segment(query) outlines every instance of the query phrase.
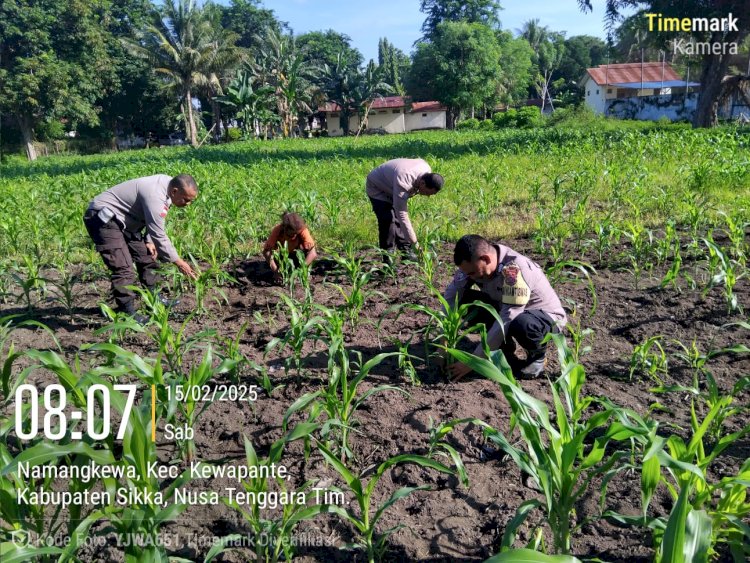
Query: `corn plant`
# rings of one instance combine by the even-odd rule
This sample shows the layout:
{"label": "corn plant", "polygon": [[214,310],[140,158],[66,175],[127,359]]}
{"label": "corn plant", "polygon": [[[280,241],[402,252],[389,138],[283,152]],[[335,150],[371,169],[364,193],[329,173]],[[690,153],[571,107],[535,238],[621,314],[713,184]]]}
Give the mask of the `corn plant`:
{"label": "corn plant", "polygon": [[337,284],[329,284],[341,294],[344,300],[342,308],[346,315],[352,329],[356,329],[360,319],[360,314],[367,300],[377,295],[383,297],[382,293],[376,290],[366,289],[367,284],[369,283],[373,273],[372,271],[365,272],[363,271],[354,279],[351,286],[348,291],[343,287]]}
{"label": "corn plant", "polygon": [[484,341],[487,332],[486,327],[480,323],[471,325],[471,311],[473,307],[479,307],[490,312],[498,323],[503,324],[497,311],[489,305],[481,302],[467,303],[460,305],[456,303],[450,304],[434,286],[431,290],[442,306],[439,310],[420,304],[401,304],[390,307],[384,313],[379,323],[378,328],[382,325],[389,313],[396,312],[395,320],[406,310],[411,310],[426,315],[428,319],[427,325],[421,331],[427,338],[425,344],[431,343],[433,347],[455,348],[461,340],[470,334],[478,332]]}
{"label": "corn plant", "polygon": [[[644,525],[652,529],[657,550],[656,561],[685,561],[704,560],[717,555],[717,546],[725,544],[735,562],[746,561],[750,553],[750,529],[745,522],[750,515],[750,504],[747,500],[747,490],[750,479],[750,460],[745,461],[736,475],[725,476],[717,481],[710,480],[709,467],[724,450],[750,434],[750,424],[734,432],[722,434],[718,441],[707,443],[705,439],[714,421],[733,400],[728,396],[722,398],[707,411],[703,420],[699,420],[695,400],[691,401],[691,435],[687,442],[677,435],[666,437],[651,435],[646,453],[643,458],[641,483],[643,502],[643,516],[637,518],[611,513],[607,515],[620,523]],[[648,513],[649,502],[659,485],[664,485],[675,502],[669,517],[649,518]]]}
{"label": "corn plant", "polygon": [[412,360],[414,358],[409,353],[409,347],[414,336],[413,333],[405,343],[398,338],[391,338],[390,341],[398,350],[398,368],[401,375],[408,379],[413,386],[421,386],[421,381]]}
{"label": "corn plant", "polygon": [[594,314],[598,306],[598,299],[592,275],[596,275],[596,271],[590,264],[576,260],[566,260],[556,262],[545,270],[548,279],[553,286],[563,282],[585,283],[592,300],[592,304],[589,314],[590,316]]}
{"label": "corn plant", "polygon": [[58,268],[59,277],[55,280],[52,279],[48,280],[53,289],[50,291],[52,300],[62,306],[70,318],[72,318],[75,305],[76,296],[75,286],[80,281],[79,276],[73,275],[64,268]]}
{"label": "corn plant", "polygon": [[285,358],[285,371],[287,372],[293,363],[299,376],[302,360],[302,350],[306,340],[313,335],[313,332],[322,321],[320,316],[311,317],[299,303],[286,295],[282,294],[280,296],[282,301],[286,307],[286,312],[289,324],[289,327],[286,333],[282,338],[275,337],[266,345],[266,354],[278,348],[282,349],[286,347],[290,347],[292,351],[292,356]]}
{"label": "corn plant", "polygon": [[403,487],[395,491],[387,500],[377,507],[372,507],[372,499],[378,483],[388,469],[397,465],[411,463],[447,474],[453,474],[452,470],[436,461],[422,456],[407,454],[399,455],[388,459],[380,464],[367,482],[362,475],[357,476],[324,445],[319,443],[318,448],[325,459],[344,480],[350,493],[356,500],[356,507],[346,508],[335,505],[326,505],[326,512],[334,513],[344,521],[352,525],[360,540],[353,546],[364,550],[369,563],[381,560],[387,548],[388,536],[404,526],[399,525],[378,533],[377,524],[387,509],[400,499],[420,490],[428,490],[430,486]]}
{"label": "corn plant", "polygon": [[[628,448],[618,450],[617,442],[645,444],[648,437],[655,434],[655,427],[631,411],[616,406],[607,399],[581,396],[586,376],[581,365],[574,362],[561,334],[551,335],[557,346],[562,370],[562,376],[550,384],[556,416],[551,417],[546,404],[530,396],[518,385],[501,350],[491,353],[488,360],[454,349],[448,350],[455,358],[499,385],[513,415],[511,430],[518,429],[524,449],[520,448],[501,432],[490,428],[484,428],[485,436],[506,452],[544,495],[544,500],[531,499],[520,505],[512,522],[507,526],[501,542],[501,549],[511,549],[518,528],[535,508],[541,510],[552,533],[554,553],[570,553],[572,535],[589,520],[583,518],[572,524],[576,503],[589,492],[592,481],[599,476],[604,477],[604,488],[611,476],[621,470],[621,463],[632,455]],[[584,450],[583,443],[592,443],[592,448]]]}
{"label": "corn plant", "polygon": [[178,447],[182,457],[187,463],[191,463],[196,457],[195,442],[193,438],[195,426],[200,415],[213,403],[209,400],[205,400],[203,389],[205,385],[215,377],[232,372],[236,367],[236,361],[225,359],[217,366],[213,367],[213,352],[210,345],[199,364],[191,368],[186,380],[177,379],[175,389],[179,388],[182,399],[176,401],[187,431],[185,440],[178,440]]}
{"label": "corn plant", "polygon": [[[583,355],[589,353],[592,349],[591,345],[587,345],[586,342],[595,332],[590,328],[582,328],[581,323],[581,318],[574,314],[565,326],[565,329],[572,343],[572,347],[570,351],[574,362],[579,364]],[[574,318],[576,322],[572,322]]]}
{"label": "corn plant", "polygon": [[704,239],[704,242],[709,249],[710,256],[709,260],[710,264],[709,269],[710,279],[706,287],[703,292],[703,297],[713,288],[721,285],[727,306],[728,312],[732,313],[736,311],[742,313],[743,309],[734,292],[734,288],[738,280],[747,275],[747,271],[743,269],[739,262],[730,258],[720,247],[710,240]]}
{"label": "corn plant", "polygon": [[428,429],[429,435],[429,447],[427,457],[434,458],[438,456],[449,459],[455,467],[456,474],[463,486],[468,488],[469,484],[469,477],[462,459],[457,450],[444,439],[460,424],[469,423],[476,423],[486,427],[486,424],[473,418],[453,419],[446,421],[436,425],[430,416]]}
{"label": "corn plant", "polygon": [[195,306],[194,313],[201,316],[209,312],[206,302],[209,293],[213,292],[213,298],[219,307],[229,303],[227,295],[225,291],[220,287],[228,283],[237,283],[236,279],[224,270],[218,267],[210,267],[204,270],[200,269],[197,264],[193,261],[195,271],[197,278],[193,280],[195,301]]}
{"label": "corn plant", "polygon": [[660,385],[663,385],[659,374],[666,375],[668,372],[668,358],[661,344],[662,336],[658,335],[647,338],[643,343],[636,345],[630,359],[629,377],[631,381],[636,374],[643,374],[648,376]]}
{"label": "corn plant", "polygon": [[[296,502],[300,495],[293,494],[295,501],[285,504],[280,513],[273,517],[268,517],[259,504],[242,505],[224,498],[224,503],[240,513],[254,535],[255,561],[260,562],[275,563],[282,558],[286,561],[292,561],[295,555],[293,537],[294,529],[299,522],[310,519],[327,510],[327,504],[306,505]],[[308,438],[315,429],[315,425],[304,423],[297,426],[284,436],[271,445],[268,457],[260,458],[252,444],[245,435],[244,439],[245,459],[248,467],[253,470],[273,467],[280,463],[286,445],[296,440]],[[245,492],[252,493],[252,498],[258,498],[262,494],[277,489],[281,492],[308,493],[314,481],[307,481],[291,492],[286,480],[282,478],[269,478],[267,472],[259,471],[257,477],[251,477],[241,482]]]}
{"label": "corn plant", "polygon": [[298,412],[308,411],[308,422],[318,422],[318,418],[325,414],[325,419],[320,429],[320,435],[324,442],[338,454],[342,462],[354,456],[349,444],[349,434],[356,429],[358,422],[354,416],[356,412],[372,395],[386,391],[394,391],[409,396],[404,390],[392,385],[382,385],[374,387],[359,395],[357,389],[372,369],[394,354],[390,353],[379,354],[363,364],[361,353],[355,352],[357,368],[356,372],[351,368],[348,350],[342,349],[335,359],[340,363],[326,386],[319,390],[302,395],[285,412],[282,427],[286,429],[291,417]]}
{"label": "corn plant", "polygon": [[723,230],[730,242],[730,246],[729,253],[733,259],[737,261],[742,267],[746,267],[748,249],[748,245],[746,241],[746,231],[750,225],[750,221],[742,220],[742,214],[747,212],[745,210],[741,210],[736,217],[720,211],[718,214],[724,217],[725,227]]}
{"label": "corn plant", "polygon": [[17,322],[18,315],[9,315],[0,318],[0,357],[2,361],[0,375],[0,387],[3,399],[1,403],[9,401],[13,396],[15,388],[22,383],[28,374],[28,370],[22,371],[13,381],[13,363],[24,354],[20,351],[16,351],[14,343],[11,339],[12,333],[19,328],[35,328],[46,332],[52,339],[56,347],[60,351],[60,345],[53,331],[44,324],[34,320],[24,320]]}

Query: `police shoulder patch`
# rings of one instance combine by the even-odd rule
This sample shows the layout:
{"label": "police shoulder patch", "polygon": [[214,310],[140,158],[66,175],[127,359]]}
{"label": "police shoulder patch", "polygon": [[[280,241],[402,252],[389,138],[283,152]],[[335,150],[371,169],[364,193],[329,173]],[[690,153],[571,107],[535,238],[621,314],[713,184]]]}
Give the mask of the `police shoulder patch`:
{"label": "police shoulder patch", "polygon": [[503,266],[502,274],[503,278],[502,301],[504,304],[515,305],[524,305],[528,303],[530,296],[530,290],[518,266],[514,260]]}

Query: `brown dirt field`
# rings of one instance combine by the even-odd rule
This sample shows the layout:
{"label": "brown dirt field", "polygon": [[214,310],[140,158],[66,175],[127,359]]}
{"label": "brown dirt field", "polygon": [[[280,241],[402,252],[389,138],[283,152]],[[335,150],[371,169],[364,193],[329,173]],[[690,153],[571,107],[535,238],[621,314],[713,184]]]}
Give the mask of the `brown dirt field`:
{"label": "brown dirt field", "polygon": [[[657,394],[650,390],[655,383],[642,377],[628,378],[629,359],[635,345],[658,333],[671,357],[665,383],[690,385],[691,371],[672,355],[678,350],[674,338],[688,345],[694,340],[702,351],[748,342],[748,330],[738,327],[720,329],[725,323],[747,320],[741,315],[728,315],[718,287],[703,298],[700,289],[658,289],[663,269],[645,275],[637,291],[630,272],[593,263],[597,270],[594,280],[599,303],[594,315],[587,315],[593,301],[584,283],[567,282],[556,285],[563,302],[578,302],[582,326],[593,329],[592,351],[582,358],[587,377],[585,394],[605,397],[645,415],[656,401],[664,406],[652,415],[662,422],[662,432],[689,433],[689,397],[684,393]],[[416,492],[392,506],[381,521],[380,530],[403,524],[388,540],[387,561],[481,561],[494,553],[506,525],[522,502],[540,495],[526,485],[514,461],[487,447],[477,426],[461,425],[447,439],[463,456],[471,484],[464,489],[456,479],[412,465],[399,466],[386,474],[377,489],[376,504],[387,498],[398,487],[428,484],[432,490]],[[282,311],[275,308],[281,288],[270,286],[261,276],[265,266],[254,260],[236,266],[237,282],[227,289],[228,304],[211,303],[209,314],[191,319],[188,334],[210,328],[225,336],[233,336],[247,320],[250,324],[240,342],[242,353],[249,359],[272,367],[274,381],[285,385],[268,397],[263,391],[255,405],[215,401],[200,418],[196,430],[198,458],[205,461],[245,462],[241,435],[247,435],[261,455],[282,434],[281,421],[289,405],[302,394],[317,389],[325,372],[326,351],[321,344],[306,344],[302,377],[284,373],[282,363],[286,353],[264,357],[265,344],[275,335],[284,334],[285,324]],[[456,383],[446,382],[435,368],[416,363],[423,385],[413,387],[399,372],[394,358],[379,365],[361,389],[387,383],[400,386],[409,396],[391,391],[374,395],[356,414],[360,425],[351,441],[360,471],[399,453],[426,453],[430,421],[475,417],[506,431],[510,411],[497,385],[478,376]],[[407,338],[426,322],[420,315],[409,312],[376,328],[379,317],[393,303],[410,302],[436,305],[412,271],[402,267],[397,286],[388,281],[371,286],[382,293],[367,302],[357,330],[349,335],[349,346],[367,358],[381,352],[395,351],[388,337]],[[69,319],[56,303],[38,303],[33,318],[51,326],[70,362],[83,343],[96,341],[93,331],[103,325],[96,303],[107,293],[107,282],[100,279],[80,285],[74,315]],[[642,529],[617,527],[601,519],[587,524],[573,536],[573,554],[582,558],[597,557],[604,561],[643,562],[653,559],[650,533]],[[310,562],[362,560],[361,552],[341,551],[337,547],[353,539],[350,527],[328,514],[300,524],[296,533],[333,539],[334,545],[298,546],[296,560]],[[191,506],[164,530],[167,534],[220,536],[248,531],[239,515],[222,504],[217,506]],[[315,482],[340,482],[334,470],[324,464],[315,450],[306,463],[300,442],[289,446],[283,459],[296,484],[312,478]],[[639,474],[623,473],[610,484],[605,508],[636,515],[640,509]],[[750,355],[727,354],[711,359],[707,367],[725,392],[740,378],[750,372]],[[733,473],[750,454],[750,443],[746,438],[727,450],[714,465],[714,479]],[[315,301],[330,306],[342,301],[338,292],[325,283],[336,278],[322,263],[313,275]],[[44,348],[53,346],[48,334],[19,328],[12,336],[17,348]],[[83,560],[120,562],[124,558],[111,541],[107,547],[81,551]],[[578,507],[578,518],[594,516],[598,510],[598,489],[594,486]],[[546,378],[521,383],[529,393],[549,403],[551,396]],[[123,346],[144,356],[154,352],[145,335],[130,335]],[[450,247],[444,246],[436,285],[443,288],[452,274]],[[651,504],[652,514],[668,514],[672,500],[662,486]],[[184,545],[172,549],[173,555],[201,560],[207,550]],[[248,550],[237,549],[224,553],[217,561],[247,561],[252,556]],[[736,285],[739,302],[750,307],[750,283],[746,277]],[[166,462],[176,456],[174,444],[158,440],[159,458]],[[188,293],[174,313],[175,322],[184,319],[194,302]],[[513,248],[534,257],[530,240],[506,241]],[[747,411],[728,421],[731,431],[749,423]],[[553,378],[558,369],[555,352],[550,348],[547,375]],[[192,488],[209,490],[230,484],[219,482],[193,482]],[[42,385],[50,380],[50,375],[37,370],[28,381]],[[422,337],[415,336],[411,353],[423,357]],[[5,305],[1,315],[26,312],[21,307]],[[262,326],[253,318],[256,312],[275,320]],[[521,530],[516,546],[530,539],[528,529]],[[94,361],[90,354],[81,353],[83,362]],[[747,406],[747,391],[737,401]]]}

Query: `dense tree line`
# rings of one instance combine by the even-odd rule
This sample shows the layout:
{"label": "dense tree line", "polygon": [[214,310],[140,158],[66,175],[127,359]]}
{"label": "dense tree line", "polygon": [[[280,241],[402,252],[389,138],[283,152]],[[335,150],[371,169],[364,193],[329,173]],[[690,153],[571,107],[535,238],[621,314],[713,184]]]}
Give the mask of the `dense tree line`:
{"label": "dense tree line", "polygon": [[[345,132],[353,114],[364,118],[376,97],[387,95],[406,95],[415,100],[438,100],[448,107],[450,126],[461,118],[490,115],[498,107],[522,104],[528,97],[540,100],[543,107],[580,102],[579,84],[588,66],[635,59],[645,51],[650,58],[664,48],[658,35],[644,36],[635,15],[620,22],[616,10],[628,6],[643,6],[668,12],[668,2],[608,1],[612,44],[588,35],[567,37],[565,32],[548,29],[532,18],[514,32],[501,29],[500,4],[494,0],[422,0],[423,34],[409,56],[383,37],[379,40],[377,61],[366,62],[347,35],[329,29],[297,35],[258,0],[231,0],[227,6],[196,0],[165,0],[157,4],[149,0],[0,0],[0,123],[4,144],[22,143],[30,159],[36,158],[34,141],[61,138],[69,131],[114,144],[117,136],[158,136],[181,130],[193,146],[225,134],[231,122],[246,136],[291,135],[305,127],[306,121],[325,101],[338,104]],[[727,59],[704,59],[701,78],[709,82],[726,70]],[[702,100],[700,123],[711,124],[711,101]],[[749,0],[731,0],[739,11]],[[684,4],[696,12],[701,1]],[[742,29],[735,39],[745,39],[748,29]],[[716,85],[708,87],[709,95],[715,95]]]}

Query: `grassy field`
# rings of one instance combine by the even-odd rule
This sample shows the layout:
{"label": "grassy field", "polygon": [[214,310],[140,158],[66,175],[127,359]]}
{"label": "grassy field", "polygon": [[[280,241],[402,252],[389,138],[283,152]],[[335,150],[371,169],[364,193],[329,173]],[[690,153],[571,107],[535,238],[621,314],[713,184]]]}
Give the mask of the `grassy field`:
{"label": "grassy field", "polygon": [[[513,547],[608,561],[743,561],[749,556],[750,378],[748,257],[750,250],[750,134],[743,130],[607,123],[606,127],[560,127],[515,131],[427,132],[395,136],[236,143],[199,149],[172,148],[0,165],[0,559],[12,561],[229,561],[479,561]],[[550,345],[548,378],[517,383],[501,356],[486,362],[464,354],[471,347],[459,337],[465,318],[443,313],[437,296],[453,273],[452,242],[470,232],[505,242],[541,263],[571,314],[565,337]],[[166,276],[184,302],[171,312],[144,294],[145,328],[124,317],[104,319],[99,310],[109,291],[106,272],[80,220],[90,199],[125,179],[156,174],[192,173],[201,191],[192,207],[170,211],[167,229],[181,254],[194,260],[202,272],[196,284]],[[441,194],[411,199],[409,209],[422,245],[417,261],[392,267],[371,250],[378,229],[363,188],[366,173],[387,159],[421,156],[447,179]],[[292,209],[304,214],[325,258],[314,268],[289,271],[282,288],[273,286],[258,252],[281,212]],[[147,493],[146,498],[123,504],[22,504],[18,498],[24,485],[36,491],[108,491],[118,486]],[[29,460],[35,466],[98,464],[128,470],[117,479],[24,478],[17,468]],[[287,467],[290,478],[245,476],[229,483],[253,497],[243,503],[226,496],[227,478],[190,476],[189,464],[198,460],[213,468]],[[481,375],[451,384],[433,357],[442,341]],[[206,536],[221,539],[215,547],[182,542],[121,546],[114,537],[133,534],[147,538]],[[48,423],[74,408],[92,421],[80,438],[72,435],[84,422]],[[183,502],[173,492],[187,486],[203,494],[217,493],[216,502]],[[104,395],[111,397],[113,433],[104,429]],[[217,389],[245,390],[244,400],[215,398]],[[195,436],[166,437],[167,425],[195,430]],[[19,531],[43,542],[21,547],[13,539]],[[148,473],[150,461],[175,469],[166,476]],[[264,502],[270,493],[292,495],[279,507]],[[135,407],[127,408],[128,390],[112,384],[135,385]],[[67,393],[67,407],[53,411],[57,393]],[[121,440],[113,437],[118,421],[128,416]],[[43,412],[45,424],[57,432],[55,440],[41,434]],[[234,544],[241,537],[266,538],[266,543]],[[334,496],[312,500],[317,485]],[[50,540],[63,535],[70,540],[63,548]],[[294,538],[325,538],[301,546]]]}

